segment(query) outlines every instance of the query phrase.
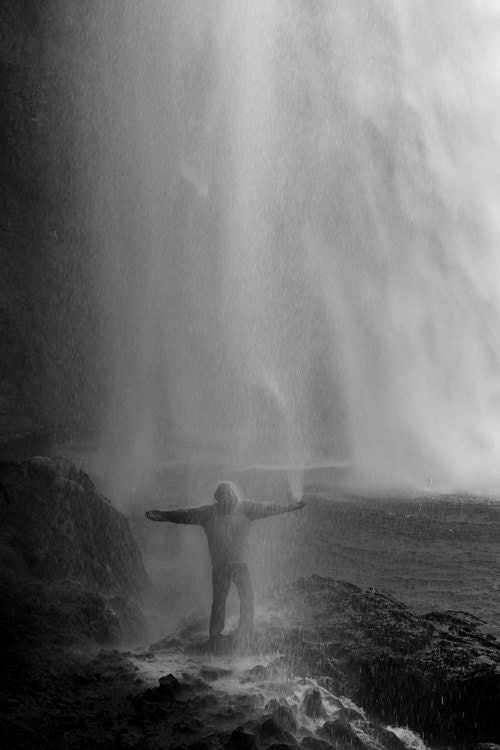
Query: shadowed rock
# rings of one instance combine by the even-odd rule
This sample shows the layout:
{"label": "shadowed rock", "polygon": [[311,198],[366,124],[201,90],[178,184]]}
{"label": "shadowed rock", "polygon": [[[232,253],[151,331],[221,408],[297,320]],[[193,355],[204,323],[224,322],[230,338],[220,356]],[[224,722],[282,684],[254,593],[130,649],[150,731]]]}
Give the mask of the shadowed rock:
{"label": "shadowed rock", "polygon": [[297,743],[293,735],[281,727],[274,718],[265,718],[263,722],[259,725],[258,733],[260,741],[267,744],[271,742],[276,743],[285,743],[293,747],[297,746]]}
{"label": "shadowed rock", "polygon": [[319,739],[314,737],[306,737],[301,740],[300,747],[306,750],[330,750],[334,746],[324,740]]}
{"label": "shadowed rock", "polygon": [[306,715],[314,719],[327,717],[322,701],[320,691],[316,689],[314,690],[309,690],[305,695],[303,701],[303,710]]}
{"label": "shadowed rock", "polygon": [[160,678],[159,679],[159,689],[163,694],[167,696],[172,697],[176,696],[181,690],[181,686],[178,680],[177,680],[173,674],[169,674]]}
{"label": "shadowed rock", "polygon": [[357,735],[355,731],[347,722],[338,720],[326,722],[318,732],[319,736],[327,740],[332,741],[335,745],[339,745],[346,750],[370,750],[370,745],[365,742]]}
{"label": "shadowed rock", "polygon": [[27,461],[0,463],[0,481],[9,500],[0,511],[0,586],[4,605],[0,617],[0,628],[4,642],[16,643],[26,639],[68,642],[84,637],[104,643],[137,639],[145,628],[145,620],[140,610],[128,597],[140,599],[150,592],[151,586],[143,564],[140,551],[130,531],[127,519],[100,494],[87,474],[66,459],[36,457]]}
{"label": "shadowed rock", "polygon": [[231,734],[229,741],[229,747],[235,750],[256,750],[257,744],[256,736],[252,733],[245,731],[242,727],[237,727]]}
{"label": "shadowed rock", "polygon": [[210,682],[215,681],[228,676],[232,674],[232,670],[220,667],[208,666],[203,666],[200,671],[200,676],[201,678]]}
{"label": "shadowed rock", "polygon": [[91,590],[113,595],[142,596],[150,589],[150,583],[144,568],[140,551],[132,535],[126,517],[110,505],[106,498],[97,491],[87,474],[65,459],[50,459],[37,456],[29,461],[0,463],[0,480],[7,490],[10,500],[1,517],[2,538],[22,557],[27,574],[42,581],[77,580]]}
{"label": "shadowed rock", "polygon": [[349,722],[364,720],[363,714],[355,709],[348,707],[341,707],[336,714],[336,719],[339,720]]}
{"label": "shadowed rock", "polygon": [[[284,608],[284,627],[279,637],[282,647],[300,656],[305,670],[323,680],[331,678],[333,691],[349,695],[360,705],[386,723],[407,725],[432,740],[451,744],[455,742],[498,742],[500,735],[498,700],[500,693],[500,644],[495,637],[482,632],[483,622],[470,614],[458,612],[435,612],[420,616],[385,592],[361,589],[351,584],[315,575],[299,581],[280,591],[273,601]],[[340,716],[350,721],[364,718],[342,708]]]}
{"label": "shadowed rock", "polygon": [[297,728],[297,723],[292,711],[288,705],[279,704],[273,708],[271,717],[279,727],[289,732],[295,732]]}

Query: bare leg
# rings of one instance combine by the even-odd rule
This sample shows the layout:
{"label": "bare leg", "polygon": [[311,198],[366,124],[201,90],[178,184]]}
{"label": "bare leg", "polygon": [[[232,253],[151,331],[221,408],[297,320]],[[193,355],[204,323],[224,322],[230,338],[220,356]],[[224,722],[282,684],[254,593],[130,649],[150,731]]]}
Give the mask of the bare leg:
{"label": "bare leg", "polygon": [[242,632],[249,632],[253,629],[254,609],[254,594],[248,568],[244,562],[233,566],[232,571],[233,579],[237,588],[240,601],[240,613],[239,630]]}
{"label": "bare leg", "polygon": [[225,610],[227,597],[231,583],[231,568],[228,566],[219,566],[213,568],[212,576],[213,590],[213,599],[210,619],[209,630],[210,637],[217,637],[222,633],[225,623]]}

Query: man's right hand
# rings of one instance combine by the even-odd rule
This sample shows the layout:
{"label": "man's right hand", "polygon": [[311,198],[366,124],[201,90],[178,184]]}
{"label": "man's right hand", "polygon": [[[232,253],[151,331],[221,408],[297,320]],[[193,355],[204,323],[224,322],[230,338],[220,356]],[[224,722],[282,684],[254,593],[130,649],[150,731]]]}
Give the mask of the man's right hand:
{"label": "man's right hand", "polygon": [[146,512],[144,516],[150,520],[155,521],[162,521],[163,519],[163,512],[158,510],[151,510]]}

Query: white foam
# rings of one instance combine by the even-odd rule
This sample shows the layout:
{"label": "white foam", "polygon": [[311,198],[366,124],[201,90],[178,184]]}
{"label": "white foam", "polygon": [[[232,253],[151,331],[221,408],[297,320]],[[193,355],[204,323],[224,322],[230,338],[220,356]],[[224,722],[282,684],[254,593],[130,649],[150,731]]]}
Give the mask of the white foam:
{"label": "white foam", "polygon": [[407,747],[413,750],[426,750],[427,747],[422,739],[418,734],[406,727],[394,727],[389,724],[386,728],[397,736],[400,740],[404,742]]}

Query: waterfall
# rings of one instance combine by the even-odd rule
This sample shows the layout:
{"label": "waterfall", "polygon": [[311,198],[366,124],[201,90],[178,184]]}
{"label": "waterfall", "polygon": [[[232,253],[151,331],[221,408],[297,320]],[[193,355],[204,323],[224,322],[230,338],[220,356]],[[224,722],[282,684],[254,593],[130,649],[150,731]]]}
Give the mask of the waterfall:
{"label": "waterfall", "polygon": [[150,0],[144,3],[114,3],[94,9],[101,34],[96,49],[102,117],[97,127],[103,148],[102,171],[95,192],[95,235],[103,256],[103,309],[109,329],[109,406],[103,443],[115,463],[138,482],[159,459],[208,460],[235,464],[276,463],[306,466],[348,460],[357,479],[371,486],[439,486],[470,488],[496,480],[500,444],[500,141],[500,13],[493,2],[464,0],[220,0]]}

